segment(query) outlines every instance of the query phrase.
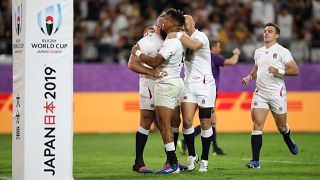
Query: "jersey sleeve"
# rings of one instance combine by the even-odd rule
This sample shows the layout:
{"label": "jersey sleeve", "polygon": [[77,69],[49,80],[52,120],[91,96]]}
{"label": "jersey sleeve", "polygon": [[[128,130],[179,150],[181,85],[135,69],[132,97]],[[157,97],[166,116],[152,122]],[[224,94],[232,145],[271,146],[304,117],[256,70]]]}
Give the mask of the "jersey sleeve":
{"label": "jersey sleeve", "polygon": [[193,33],[195,34],[190,37],[194,40],[200,41],[202,43],[202,47],[209,46],[210,48],[209,43],[209,42],[208,38],[205,33],[201,32],[197,30],[199,32],[197,33]]}
{"label": "jersey sleeve", "polygon": [[293,60],[293,58],[291,53],[288,49],[284,49],[282,53],[283,53],[282,56],[282,60],[284,64],[287,64],[288,62]]}
{"label": "jersey sleeve", "polygon": [[254,55],[254,60],[256,67],[258,65],[257,58],[257,53],[258,55],[257,50],[255,50]]}
{"label": "jersey sleeve", "polygon": [[208,41],[206,35],[201,33],[202,34],[198,34],[200,35],[194,37],[193,39],[197,40],[201,42],[204,47]]}
{"label": "jersey sleeve", "polygon": [[169,44],[171,43],[164,43],[159,52],[160,55],[166,60],[172,55],[174,54],[175,50],[175,48],[174,47]]}
{"label": "jersey sleeve", "polygon": [[143,38],[139,40],[137,44],[139,45],[140,49],[141,52],[146,55],[150,56],[152,54],[152,50],[150,46],[151,43],[150,42],[151,39],[150,36],[147,36],[143,37]]}

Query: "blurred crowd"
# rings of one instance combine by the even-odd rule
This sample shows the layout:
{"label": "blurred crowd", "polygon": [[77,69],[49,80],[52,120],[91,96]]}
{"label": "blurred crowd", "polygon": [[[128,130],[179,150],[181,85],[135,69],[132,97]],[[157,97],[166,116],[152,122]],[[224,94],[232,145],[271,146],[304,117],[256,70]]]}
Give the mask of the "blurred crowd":
{"label": "blurred crowd", "polygon": [[[223,54],[228,56],[235,47],[239,47],[242,52],[240,58],[240,62],[252,62],[254,50],[262,45],[264,25],[268,22],[273,22],[279,25],[281,32],[279,43],[284,46],[290,49],[295,59],[298,63],[320,63],[320,0],[283,0],[279,1],[273,0],[141,0],[137,1],[129,0],[74,0],[74,56],[75,62],[127,63],[131,48],[142,36],[145,27],[153,25],[159,13],[168,8],[171,7],[183,10],[187,14],[192,15],[197,24],[197,28],[205,32],[210,39],[220,40],[222,42]],[[0,55],[5,54],[11,54],[11,0],[1,0],[0,5]]]}

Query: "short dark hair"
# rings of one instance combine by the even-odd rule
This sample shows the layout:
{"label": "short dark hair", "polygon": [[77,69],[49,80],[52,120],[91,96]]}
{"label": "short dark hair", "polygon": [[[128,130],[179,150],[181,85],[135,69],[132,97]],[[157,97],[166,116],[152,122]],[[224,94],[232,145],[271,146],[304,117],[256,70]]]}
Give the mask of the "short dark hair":
{"label": "short dark hair", "polygon": [[265,27],[270,26],[271,26],[275,27],[276,33],[277,34],[281,35],[280,34],[280,28],[278,27],[279,26],[273,23],[267,23],[265,26]]}
{"label": "short dark hair", "polygon": [[178,26],[183,26],[185,24],[185,20],[184,13],[183,11],[172,8],[171,8],[166,11],[166,15],[169,15],[174,21]]}
{"label": "short dark hair", "polygon": [[210,43],[210,48],[217,46],[218,43],[222,44],[221,43],[221,42],[217,40],[211,40]]}

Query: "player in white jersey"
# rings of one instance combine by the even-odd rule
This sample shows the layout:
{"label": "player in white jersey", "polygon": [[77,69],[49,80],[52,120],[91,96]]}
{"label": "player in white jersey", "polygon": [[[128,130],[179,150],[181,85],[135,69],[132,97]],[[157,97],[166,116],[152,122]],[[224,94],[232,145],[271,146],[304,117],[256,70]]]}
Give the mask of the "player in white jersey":
{"label": "player in white jersey", "polygon": [[[155,116],[154,101],[154,92],[155,78],[159,77],[159,73],[158,69],[154,69],[143,63],[141,63],[137,56],[131,55],[128,64],[128,68],[133,71],[140,74],[139,84],[140,106],[140,123],[136,133],[136,153],[135,162],[133,166],[133,171],[140,173],[153,173],[153,171],[146,166],[143,159],[143,154],[145,146],[151,126],[154,121]],[[166,32],[162,33],[161,28],[163,22],[164,14],[158,17],[156,27],[155,25],[154,33],[150,33],[137,42],[141,48],[141,51],[145,54],[154,57],[162,46],[163,40],[166,36]]]}
{"label": "player in white jersey", "polygon": [[163,45],[158,54],[154,57],[149,56],[141,52],[139,46],[137,45],[132,48],[132,54],[136,55],[143,62],[152,67],[160,67],[162,71],[166,72],[166,76],[156,79],[155,89],[154,87],[155,108],[159,122],[159,128],[167,154],[167,158],[169,162],[168,166],[165,166],[164,169],[158,171],[155,173],[162,174],[179,173],[180,171],[179,166],[175,152],[175,146],[173,140],[173,136],[171,124],[171,120],[174,115],[174,108],[179,105],[178,101],[181,95],[183,86],[183,82],[180,77],[180,73],[182,66],[182,62],[184,55],[184,48],[180,41],[171,34],[180,30],[184,23],[184,17],[182,12],[171,8],[172,9],[167,10],[164,18],[163,29],[168,35],[166,39],[163,43]]}
{"label": "player in white jersey", "polygon": [[194,19],[189,15],[185,15],[185,24],[186,34],[181,32],[177,33],[177,36],[180,40],[188,49],[186,58],[184,62],[185,73],[184,84],[184,92],[182,104],[183,128],[183,132],[189,155],[188,160],[188,170],[193,170],[198,160],[198,158],[195,152],[194,141],[195,137],[193,125],[193,120],[197,107],[199,107],[199,116],[201,128],[202,152],[199,170],[201,172],[206,172],[208,165],[208,157],[211,140],[213,133],[211,125],[211,115],[213,111],[214,103],[216,96],[216,92],[215,81],[211,69],[211,55],[208,37],[202,32],[196,29]]}
{"label": "player in white jersey", "polygon": [[264,34],[264,46],[256,50],[254,55],[255,65],[250,74],[242,79],[242,84],[247,85],[251,80],[256,79],[256,88],[254,92],[251,107],[251,115],[253,123],[253,128],[251,137],[252,159],[247,165],[248,168],[260,168],[259,158],[262,145],[262,132],[267,115],[270,108],[274,118],[277,128],[283,136],[283,138],[293,156],[298,154],[298,147],[290,137],[290,130],[287,121],[287,110],[286,89],[284,80],[284,76],[294,76],[298,75],[298,68],[289,50],[278,44],[277,41],[280,35],[280,30],[277,25],[270,23],[265,25]]}
{"label": "player in white jersey", "polygon": [[[144,63],[141,63],[137,56],[131,55],[129,59],[128,65],[129,69],[135,72],[140,74],[139,85],[140,107],[140,123],[136,133],[136,155],[135,162],[133,166],[133,170],[140,173],[152,173],[153,171],[145,166],[143,158],[143,154],[145,146],[152,123],[155,122],[158,128],[156,119],[153,119],[156,117],[154,103],[154,93],[155,79],[160,77],[160,74],[165,72],[160,71],[160,69],[154,69]],[[144,33],[144,37],[136,43],[141,47],[141,52],[150,56],[154,57],[160,49],[162,45],[163,41],[166,37],[166,32],[160,29],[163,23],[164,14],[161,14],[157,20],[157,24],[151,30],[149,26]],[[179,127],[181,122],[180,115],[180,106],[178,106],[173,110],[175,111],[171,123],[174,135],[174,142],[176,146],[179,134]],[[179,164],[180,170],[186,170],[188,167]]]}

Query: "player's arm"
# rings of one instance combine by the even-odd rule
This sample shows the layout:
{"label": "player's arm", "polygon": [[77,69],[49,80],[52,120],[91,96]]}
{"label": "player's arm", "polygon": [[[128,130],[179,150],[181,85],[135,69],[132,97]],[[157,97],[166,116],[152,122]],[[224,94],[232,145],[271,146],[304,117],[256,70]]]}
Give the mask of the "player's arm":
{"label": "player's arm", "polygon": [[141,62],[139,58],[136,56],[131,54],[129,60],[128,64],[128,68],[132,71],[136,73],[147,75],[149,75],[153,76],[153,72],[152,69],[142,66],[140,62]]}
{"label": "player's arm", "polygon": [[[158,53],[155,57],[151,57],[142,53],[137,57],[139,57],[141,61],[145,63],[154,68],[160,66],[164,60],[164,58],[159,54]],[[136,53],[135,55],[137,55]]]}
{"label": "player's arm", "polygon": [[227,59],[225,59],[224,64],[225,65],[235,65],[237,63],[239,59],[239,54],[240,56],[241,52],[238,48],[235,48],[233,51],[233,56]]}
{"label": "player's arm", "polygon": [[165,76],[167,75],[165,71],[163,71],[159,68],[152,69],[147,67],[142,66],[141,63],[140,59],[136,56],[131,54],[129,60],[128,64],[128,68],[134,72],[141,74],[148,75],[152,76],[156,78],[160,78]]}
{"label": "player's arm", "polygon": [[296,62],[293,60],[291,61],[289,61],[286,65],[286,67],[284,75],[289,76],[296,76],[300,73],[299,72]]}
{"label": "player's arm", "polygon": [[139,45],[134,45],[131,51],[131,55],[132,54],[138,57],[141,61],[154,68],[159,66],[160,65],[161,65],[164,60],[164,58],[159,54],[158,53],[155,57],[151,57],[142,53],[139,49]]}
{"label": "player's arm", "polygon": [[258,66],[255,65],[253,69],[251,70],[250,74],[245,77],[242,79],[242,83],[243,85],[247,85],[250,81],[256,79],[257,76]]}
{"label": "player's arm", "polygon": [[178,32],[176,35],[176,37],[180,40],[182,44],[188,48],[193,51],[195,51],[199,49],[203,46],[203,43],[200,41],[196,39],[192,39],[191,37],[186,34],[182,32]]}
{"label": "player's arm", "polygon": [[287,63],[286,64],[286,68],[284,69],[278,69],[272,66],[269,66],[268,69],[269,73],[278,74],[288,76],[297,76],[299,74],[297,65],[296,64],[294,60],[292,60]]}

